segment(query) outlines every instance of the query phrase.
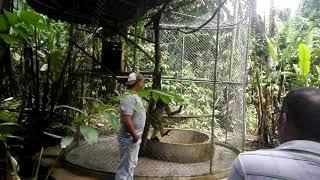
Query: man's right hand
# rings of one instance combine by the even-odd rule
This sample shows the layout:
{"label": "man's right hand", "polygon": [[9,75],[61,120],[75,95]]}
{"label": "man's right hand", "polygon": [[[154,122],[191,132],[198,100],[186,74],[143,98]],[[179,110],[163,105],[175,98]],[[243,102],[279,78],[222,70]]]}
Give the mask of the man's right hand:
{"label": "man's right hand", "polygon": [[135,143],[140,139],[140,135],[139,137],[136,133],[132,135],[132,139],[133,143]]}

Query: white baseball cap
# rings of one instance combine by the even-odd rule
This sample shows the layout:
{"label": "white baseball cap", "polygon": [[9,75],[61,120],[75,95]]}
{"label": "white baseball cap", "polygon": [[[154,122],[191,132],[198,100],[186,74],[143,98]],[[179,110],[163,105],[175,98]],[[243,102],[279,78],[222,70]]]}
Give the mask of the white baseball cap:
{"label": "white baseball cap", "polygon": [[139,80],[143,80],[144,78],[142,74],[133,72],[134,73],[130,73],[128,77],[127,84],[128,85],[130,86],[134,84]]}

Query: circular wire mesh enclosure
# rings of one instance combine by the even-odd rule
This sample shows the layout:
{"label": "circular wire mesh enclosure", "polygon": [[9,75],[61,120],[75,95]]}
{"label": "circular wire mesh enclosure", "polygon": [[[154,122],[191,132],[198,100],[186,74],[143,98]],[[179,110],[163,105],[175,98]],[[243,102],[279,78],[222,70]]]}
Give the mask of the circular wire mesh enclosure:
{"label": "circular wire mesh enclosure", "polygon": [[[146,157],[140,157],[136,171],[136,176],[146,177],[201,176],[216,174],[228,170],[239,151],[244,148],[245,132],[245,92],[247,73],[247,66],[251,10],[251,0],[176,0],[170,2],[162,13],[160,24],[160,37],[162,76],[161,86],[163,91],[181,95],[184,99],[182,112],[173,116],[164,116],[163,120],[166,130],[171,130],[166,136],[150,141],[147,145],[151,153]],[[115,173],[119,158],[118,146],[115,136],[107,136],[102,138],[98,144],[94,145],[84,144],[74,149],[66,158],[70,163],[90,169],[111,173]],[[125,59],[130,59],[126,64],[126,71],[139,71],[146,74],[153,72],[154,63],[134,46],[127,44],[125,48]],[[150,28],[138,33],[141,39],[137,38],[137,44],[144,47],[146,52],[152,54],[154,53],[154,29]],[[178,109],[181,104],[170,104],[171,111]],[[92,154],[97,154],[96,158],[92,158]],[[132,28],[133,35],[136,28]]]}
{"label": "circular wire mesh enclosure", "polygon": [[[164,10],[160,25],[160,31],[162,62],[162,90],[181,95],[184,99],[184,107],[182,113],[172,118],[167,117],[168,126],[176,128],[188,128],[195,129],[210,135],[213,133],[216,139],[236,147],[242,150],[244,144],[245,126],[245,91],[247,75],[246,69],[248,56],[248,49],[250,29],[251,5],[251,0],[199,0],[189,2],[190,4],[177,9],[182,4],[188,4],[188,1],[174,1],[174,5],[169,6],[168,10]],[[153,71],[153,67],[147,58],[142,55],[137,57],[143,57],[136,60],[139,71],[146,72]],[[154,35],[152,29],[150,29],[150,36]],[[179,108],[172,106],[173,110]]]}

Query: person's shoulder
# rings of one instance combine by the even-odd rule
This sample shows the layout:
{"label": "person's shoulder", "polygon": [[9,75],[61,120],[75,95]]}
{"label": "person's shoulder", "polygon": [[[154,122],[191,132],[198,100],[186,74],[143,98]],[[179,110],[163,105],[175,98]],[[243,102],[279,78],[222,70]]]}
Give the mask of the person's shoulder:
{"label": "person's shoulder", "polygon": [[239,154],[239,157],[249,159],[254,159],[258,157],[272,157],[276,158],[280,156],[280,157],[288,155],[287,154],[287,153],[283,151],[276,149],[258,149],[260,150],[250,151],[244,152]]}
{"label": "person's shoulder", "polygon": [[260,150],[248,151],[244,152],[239,154],[239,156],[245,157],[258,156],[260,155],[263,156],[273,153],[274,153],[275,150],[273,149],[258,149]]}
{"label": "person's shoulder", "polygon": [[262,149],[264,150],[259,150],[241,153],[239,154],[238,158],[240,162],[241,165],[246,169],[254,171],[259,166],[263,165],[264,169],[263,172],[272,169],[276,166],[283,166],[287,164],[292,164],[294,160],[295,161],[305,160],[305,158],[299,156],[301,155],[277,149]]}
{"label": "person's shoulder", "polygon": [[264,166],[265,167],[269,165],[273,166],[272,165],[276,159],[285,157],[285,155],[273,149],[266,149],[262,150],[259,150],[247,152],[240,153],[238,156],[239,162],[240,160],[241,165],[246,166],[252,167],[256,167],[256,165],[260,165],[263,164]]}
{"label": "person's shoulder", "polygon": [[[275,149],[263,150],[259,150],[248,152],[240,153],[234,164],[234,169],[241,170],[243,174],[247,176],[258,177],[272,177],[276,179],[314,179],[312,177],[319,177],[320,174],[319,169],[320,165],[314,157],[307,154],[302,154],[279,149]],[[309,178],[305,178],[306,175]]]}
{"label": "person's shoulder", "polygon": [[136,102],[142,102],[142,98],[136,93],[132,94],[131,95],[132,100],[134,100]]}
{"label": "person's shoulder", "polygon": [[135,100],[134,94],[129,93],[125,93],[121,98],[121,102],[129,102],[133,101],[134,98]]}
{"label": "person's shoulder", "polygon": [[141,98],[138,94],[134,93],[127,93],[125,94],[121,97],[121,101],[125,103],[135,103],[143,100]]}

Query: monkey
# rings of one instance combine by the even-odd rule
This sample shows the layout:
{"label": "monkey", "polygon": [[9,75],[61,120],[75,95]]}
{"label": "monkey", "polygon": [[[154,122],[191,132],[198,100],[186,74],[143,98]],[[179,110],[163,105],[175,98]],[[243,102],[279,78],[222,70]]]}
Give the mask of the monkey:
{"label": "monkey", "polygon": [[178,110],[174,111],[171,111],[170,106],[166,104],[160,99],[159,99],[156,104],[156,106],[154,110],[150,112],[147,113],[147,118],[150,122],[152,127],[153,127],[153,132],[151,136],[151,140],[155,140],[159,141],[157,134],[160,132],[161,137],[168,135],[168,133],[172,130],[169,130],[165,131],[163,124],[163,116],[165,113],[169,116],[168,117],[178,114],[182,111],[183,106],[180,106]]}

